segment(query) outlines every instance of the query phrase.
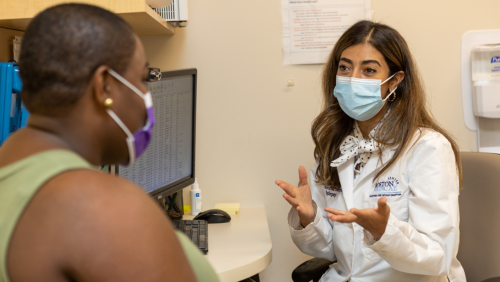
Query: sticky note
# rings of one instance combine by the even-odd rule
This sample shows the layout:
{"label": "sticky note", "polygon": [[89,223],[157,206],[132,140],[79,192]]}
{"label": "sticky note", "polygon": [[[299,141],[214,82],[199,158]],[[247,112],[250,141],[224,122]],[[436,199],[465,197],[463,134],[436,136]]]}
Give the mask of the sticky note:
{"label": "sticky note", "polygon": [[240,204],[238,203],[218,203],[215,205],[215,209],[219,209],[225,211],[229,214],[238,214],[239,212]]}

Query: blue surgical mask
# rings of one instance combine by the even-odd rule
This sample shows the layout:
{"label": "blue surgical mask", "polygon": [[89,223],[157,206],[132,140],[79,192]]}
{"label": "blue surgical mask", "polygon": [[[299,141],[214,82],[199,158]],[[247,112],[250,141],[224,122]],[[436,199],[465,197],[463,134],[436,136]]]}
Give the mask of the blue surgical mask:
{"label": "blue surgical mask", "polygon": [[395,76],[395,74],[384,81],[373,79],[362,79],[338,76],[336,78],[336,85],[333,94],[337,98],[342,109],[347,115],[356,120],[361,121],[365,121],[370,119],[376,115],[381,110],[384,105],[386,100],[396,91],[397,87],[396,87],[387,95],[386,99],[382,100],[381,95],[381,86]]}

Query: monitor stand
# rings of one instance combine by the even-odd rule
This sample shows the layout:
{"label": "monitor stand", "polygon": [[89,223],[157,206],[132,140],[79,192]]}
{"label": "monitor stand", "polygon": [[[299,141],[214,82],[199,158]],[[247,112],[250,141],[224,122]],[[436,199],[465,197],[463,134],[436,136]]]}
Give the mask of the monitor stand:
{"label": "monitor stand", "polygon": [[[164,212],[171,220],[176,219],[182,219],[184,214],[184,210],[183,195],[182,190],[171,194],[165,194],[167,195],[162,194],[161,197],[156,199],[157,202],[160,206]],[[116,165],[110,165],[101,167],[101,171],[102,170],[113,175],[116,175]],[[171,205],[172,201],[174,203]]]}
{"label": "monitor stand", "polygon": [[184,215],[183,206],[183,195],[182,190],[179,191],[169,195],[164,196],[156,200],[167,216],[169,216],[172,220],[177,219],[182,219],[183,215]]}

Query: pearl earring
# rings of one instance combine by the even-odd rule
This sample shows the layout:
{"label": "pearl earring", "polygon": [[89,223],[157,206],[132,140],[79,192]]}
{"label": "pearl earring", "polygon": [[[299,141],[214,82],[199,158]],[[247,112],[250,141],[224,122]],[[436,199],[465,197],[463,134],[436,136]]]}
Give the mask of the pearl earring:
{"label": "pearl earring", "polygon": [[113,104],[113,100],[111,98],[107,98],[106,100],[105,98],[104,105],[105,107],[109,107]]}

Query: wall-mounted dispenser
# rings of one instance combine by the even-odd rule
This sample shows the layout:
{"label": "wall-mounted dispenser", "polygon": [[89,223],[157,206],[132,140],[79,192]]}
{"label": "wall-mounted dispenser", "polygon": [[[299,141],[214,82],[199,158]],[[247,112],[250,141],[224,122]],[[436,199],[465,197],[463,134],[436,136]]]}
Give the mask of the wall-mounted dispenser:
{"label": "wall-mounted dispenser", "polygon": [[470,31],[465,33],[462,38],[461,63],[462,96],[465,125],[471,130],[477,131],[479,152],[500,153],[500,30],[485,30],[481,31]]}
{"label": "wall-mounted dispenser", "polygon": [[500,118],[500,44],[489,44],[485,45],[477,45],[473,47],[471,55],[472,79],[472,88],[473,96],[474,114],[479,117],[492,118]]}

